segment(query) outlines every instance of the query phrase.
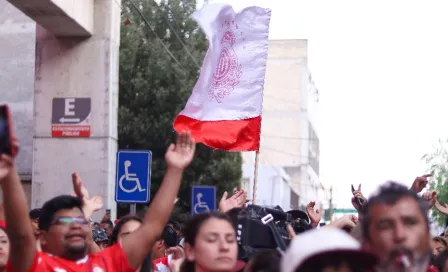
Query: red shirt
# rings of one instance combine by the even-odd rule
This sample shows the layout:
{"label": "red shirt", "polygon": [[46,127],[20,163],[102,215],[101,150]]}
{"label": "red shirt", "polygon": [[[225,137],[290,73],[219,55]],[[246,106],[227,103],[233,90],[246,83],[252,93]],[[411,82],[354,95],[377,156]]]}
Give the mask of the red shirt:
{"label": "red shirt", "polygon": [[170,267],[172,260],[172,255],[168,255],[168,256],[153,260],[153,271],[158,272],[163,272],[170,271]]}
{"label": "red shirt", "polygon": [[[36,252],[33,263],[28,272],[42,272],[46,271],[57,272],[82,272],[86,271],[93,272],[132,272],[137,271],[131,267],[120,244],[119,243],[95,254],[88,254],[85,258],[75,262],[56,257],[43,252]],[[6,272],[16,272],[8,262],[7,268]]]}

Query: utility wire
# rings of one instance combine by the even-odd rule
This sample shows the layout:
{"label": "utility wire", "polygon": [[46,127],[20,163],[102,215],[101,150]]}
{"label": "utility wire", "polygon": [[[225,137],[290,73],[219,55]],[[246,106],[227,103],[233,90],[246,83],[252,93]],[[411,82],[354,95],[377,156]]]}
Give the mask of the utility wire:
{"label": "utility wire", "polygon": [[[129,2],[138,13],[139,15],[143,20],[146,26],[149,27],[152,32],[156,37],[171,57],[172,58],[179,64],[181,69],[184,74],[187,74],[186,70],[179,62],[164,43],[163,42],[152,27],[149,24],[147,20],[135,4],[135,3],[129,0],[124,0],[126,1],[125,3],[129,1]],[[179,76],[176,72],[174,75],[182,84],[187,89],[187,85],[185,81],[181,78]],[[137,31],[139,31],[142,36],[146,39],[147,38],[145,34],[139,26],[138,26],[136,30]],[[119,0],[115,0],[121,11],[123,11],[123,6],[117,1]],[[149,43],[153,44],[150,42],[149,42]]]}
{"label": "utility wire", "polygon": [[[193,62],[197,67],[199,69],[201,68],[199,64],[197,63],[195,59],[191,53],[182,41],[175,30],[171,25],[168,19],[168,18],[163,16],[165,19],[167,23],[170,30],[172,30],[175,36],[182,46],[192,60]],[[154,4],[155,4],[157,8],[161,13],[163,12],[160,7],[155,1],[156,0],[152,0]],[[175,22],[174,16],[173,19]]]}
{"label": "utility wire", "polygon": [[155,31],[153,27],[151,26],[146,18],[132,0],[127,0],[138,13],[139,15],[143,20],[146,25],[156,37],[158,39],[165,50],[182,69],[186,74],[186,72],[187,70],[185,68],[177,59],[172,53]]}

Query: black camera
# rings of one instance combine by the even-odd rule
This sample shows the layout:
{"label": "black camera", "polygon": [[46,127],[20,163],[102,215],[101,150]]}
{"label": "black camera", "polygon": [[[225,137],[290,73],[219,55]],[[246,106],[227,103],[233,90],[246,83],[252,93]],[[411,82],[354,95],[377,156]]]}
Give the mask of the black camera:
{"label": "black camera", "polygon": [[285,251],[290,241],[287,226],[289,223],[297,234],[312,229],[308,217],[304,212],[296,210],[284,212],[281,207],[277,206],[273,208],[264,207],[256,205],[250,205],[245,209],[240,209],[237,214],[233,217],[237,232],[237,239],[239,247],[239,259],[248,260],[254,254],[260,251],[268,249],[277,249]]}

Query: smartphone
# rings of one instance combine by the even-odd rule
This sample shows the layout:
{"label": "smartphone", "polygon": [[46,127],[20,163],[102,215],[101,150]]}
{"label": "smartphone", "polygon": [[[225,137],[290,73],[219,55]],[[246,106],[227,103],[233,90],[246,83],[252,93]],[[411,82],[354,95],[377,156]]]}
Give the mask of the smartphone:
{"label": "smartphone", "polygon": [[179,243],[179,246],[183,248],[184,248],[185,244],[185,240],[186,239],[182,238]]}
{"label": "smartphone", "polygon": [[13,150],[12,149],[12,126],[10,110],[8,106],[6,105],[0,105],[0,154],[3,154],[12,155]]}
{"label": "smartphone", "polygon": [[109,215],[111,214],[111,209],[106,209],[106,214]]}

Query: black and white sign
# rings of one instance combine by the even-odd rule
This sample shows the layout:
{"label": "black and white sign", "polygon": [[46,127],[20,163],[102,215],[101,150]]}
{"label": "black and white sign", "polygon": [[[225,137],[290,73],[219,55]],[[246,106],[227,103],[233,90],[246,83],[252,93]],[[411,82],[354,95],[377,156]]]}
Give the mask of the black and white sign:
{"label": "black and white sign", "polygon": [[90,124],[91,102],[91,98],[53,98],[52,109],[52,137],[90,137]]}

